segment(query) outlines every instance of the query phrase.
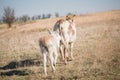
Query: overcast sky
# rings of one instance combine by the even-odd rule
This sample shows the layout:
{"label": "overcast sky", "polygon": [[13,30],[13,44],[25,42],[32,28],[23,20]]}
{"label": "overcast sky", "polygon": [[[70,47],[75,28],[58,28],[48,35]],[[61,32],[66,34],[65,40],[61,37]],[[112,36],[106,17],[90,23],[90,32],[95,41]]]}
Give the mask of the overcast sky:
{"label": "overcast sky", "polygon": [[15,11],[15,16],[21,16],[26,14],[30,16],[37,15],[39,15],[51,13],[53,16],[55,12],[58,12],[61,16],[64,15],[65,15],[70,12],[79,14],[88,13],[98,12],[103,11],[116,10],[120,10],[120,0],[0,0],[0,18],[1,18],[3,14],[4,8],[8,6],[14,9]]}

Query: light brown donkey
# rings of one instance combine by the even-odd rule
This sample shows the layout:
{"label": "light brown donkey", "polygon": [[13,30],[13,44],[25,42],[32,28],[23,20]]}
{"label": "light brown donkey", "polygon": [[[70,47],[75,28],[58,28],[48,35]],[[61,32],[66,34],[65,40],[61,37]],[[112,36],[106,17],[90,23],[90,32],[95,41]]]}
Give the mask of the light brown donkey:
{"label": "light brown donkey", "polygon": [[55,71],[55,67],[58,55],[58,51],[57,51],[60,45],[60,41],[61,39],[58,32],[53,31],[49,31],[49,34],[41,37],[39,40],[39,45],[41,49],[43,59],[43,63],[44,71],[45,75],[47,75],[47,71],[46,66],[47,58],[46,60],[47,57],[46,56],[48,55],[50,60],[53,71]]}

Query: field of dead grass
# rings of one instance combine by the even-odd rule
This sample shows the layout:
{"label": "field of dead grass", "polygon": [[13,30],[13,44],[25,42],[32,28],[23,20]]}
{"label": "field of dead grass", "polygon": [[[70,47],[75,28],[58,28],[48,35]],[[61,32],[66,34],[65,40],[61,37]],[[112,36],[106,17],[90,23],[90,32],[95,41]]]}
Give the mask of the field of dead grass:
{"label": "field of dead grass", "polygon": [[[48,72],[48,76],[46,77],[43,76],[43,71],[41,54],[39,49],[38,40],[41,35],[47,34],[46,29],[48,28],[52,28],[54,24],[58,19],[65,18],[65,17],[56,18],[50,19],[40,20],[22,25],[14,24],[13,28],[7,29],[9,28],[0,28],[0,80],[40,80],[44,79],[51,80],[57,80],[55,79],[62,80],[120,80],[120,11],[118,10],[119,11],[114,11],[95,13],[94,14],[80,15],[76,16],[75,20],[77,31],[77,38],[76,42],[74,46],[74,54],[75,60],[71,61],[70,61],[68,65],[65,65],[61,64],[60,57],[57,63],[56,68],[57,69],[55,73],[53,73],[50,66],[47,66]],[[6,26],[4,25],[0,25],[0,27]]]}

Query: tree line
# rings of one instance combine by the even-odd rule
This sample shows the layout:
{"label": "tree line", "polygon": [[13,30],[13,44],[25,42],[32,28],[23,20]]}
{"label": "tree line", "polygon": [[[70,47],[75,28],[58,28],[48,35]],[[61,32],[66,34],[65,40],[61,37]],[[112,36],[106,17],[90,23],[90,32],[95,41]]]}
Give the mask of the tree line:
{"label": "tree line", "polygon": [[[0,22],[4,22],[4,23],[8,24],[9,29],[11,26],[12,28],[12,24],[15,22],[24,22],[24,23],[28,21],[31,21],[41,19],[51,18],[52,16],[53,15],[49,13],[47,14],[38,15],[30,17],[28,15],[24,15],[20,17],[15,17],[15,13],[14,9],[10,8],[11,7],[6,7],[5,9],[4,7],[4,12],[1,20],[0,21]],[[59,13],[56,12],[54,16],[57,17],[59,17]]]}

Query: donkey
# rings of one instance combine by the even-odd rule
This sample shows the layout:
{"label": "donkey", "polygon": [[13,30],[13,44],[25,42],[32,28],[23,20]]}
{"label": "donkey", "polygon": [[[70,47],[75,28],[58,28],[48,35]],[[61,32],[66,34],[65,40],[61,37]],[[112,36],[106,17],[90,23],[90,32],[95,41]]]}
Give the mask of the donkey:
{"label": "donkey", "polygon": [[48,54],[50,60],[53,72],[55,72],[55,67],[58,55],[57,51],[60,45],[60,41],[61,39],[58,32],[52,31],[49,30],[49,34],[47,35],[42,36],[39,40],[39,44],[42,54],[43,59],[43,63],[44,71],[45,75],[47,75],[46,65],[47,59],[46,60]]}
{"label": "donkey", "polygon": [[68,49],[70,52],[70,60],[71,60],[75,59],[73,57],[73,46],[76,39],[76,29],[75,24],[73,18],[76,16],[74,15],[69,15],[71,16],[66,16],[66,20],[61,19],[56,22],[54,26],[53,30],[58,32],[61,37],[60,51],[63,61],[64,59],[65,64],[66,64],[69,58],[68,57]]}

